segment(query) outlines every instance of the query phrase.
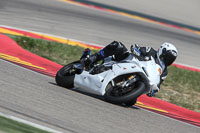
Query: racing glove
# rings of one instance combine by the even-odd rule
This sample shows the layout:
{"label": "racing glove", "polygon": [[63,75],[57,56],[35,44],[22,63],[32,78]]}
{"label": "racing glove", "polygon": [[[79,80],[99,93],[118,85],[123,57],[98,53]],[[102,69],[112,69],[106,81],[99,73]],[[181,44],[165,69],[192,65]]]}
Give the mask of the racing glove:
{"label": "racing glove", "polygon": [[158,90],[152,90],[151,92],[146,95],[149,97],[153,97],[155,94],[156,92],[157,94]]}
{"label": "racing glove", "polygon": [[131,45],[131,51],[134,55],[139,56],[141,55],[141,53],[139,45],[135,44],[135,46]]}
{"label": "racing glove", "polygon": [[147,95],[147,96],[152,97],[156,94],[154,93],[156,93],[159,91],[159,87],[157,85],[153,85],[152,89],[151,90]]}

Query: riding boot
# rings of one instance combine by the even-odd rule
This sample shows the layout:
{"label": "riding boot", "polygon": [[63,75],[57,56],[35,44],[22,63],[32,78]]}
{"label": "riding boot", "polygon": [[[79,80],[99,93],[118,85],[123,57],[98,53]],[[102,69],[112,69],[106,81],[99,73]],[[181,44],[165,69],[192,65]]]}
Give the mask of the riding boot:
{"label": "riding boot", "polygon": [[88,48],[86,48],[83,52],[81,57],[80,60],[84,58],[89,58],[91,54],[91,50]]}
{"label": "riding boot", "polygon": [[84,66],[88,67],[89,66],[104,58],[103,49],[96,53],[92,55],[89,54],[91,54],[91,50],[88,48],[84,50],[82,55],[80,59],[80,60]]}

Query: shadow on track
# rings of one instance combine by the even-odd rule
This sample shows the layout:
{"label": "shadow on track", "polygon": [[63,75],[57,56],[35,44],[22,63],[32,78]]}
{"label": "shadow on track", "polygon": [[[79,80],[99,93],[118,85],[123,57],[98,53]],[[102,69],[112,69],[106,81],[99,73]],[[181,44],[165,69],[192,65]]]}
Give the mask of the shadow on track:
{"label": "shadow on track", "polygon": [[[94,98],[97,99],[98,99],[107,103],[109,102],[106,102],[103,96],[99,96],[94,94],[92,94],[78,90],[72,88],[72,89],[65,88],[66,89],[80,93]],[[141,109],[135,106],[127,106],[124,104],[117,104],[109,103],[115,105],[122,107],[135,109],[139,110]],[[53,82],[48,82],[49,84],[61,87],[61,86],[60,86]],[[65,87],[62,87],[63,88]]]}

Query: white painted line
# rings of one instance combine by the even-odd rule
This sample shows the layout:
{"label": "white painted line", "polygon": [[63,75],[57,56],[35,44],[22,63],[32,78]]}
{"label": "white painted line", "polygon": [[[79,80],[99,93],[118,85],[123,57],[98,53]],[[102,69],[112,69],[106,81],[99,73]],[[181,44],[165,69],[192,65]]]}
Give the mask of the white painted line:
{"label": "white painted line", "polygon": [[[149,112],[153,114],[158,115],[165,118],[170,119],[174,121],[175,121],[188,125],[195,127],[200,128],[200,127],[193,125],[189,123],[184,122],[173,118],[167,117],[169,116],[162,115],[158,113],[156,113],[152,111],[150,111],[144,108],[138,107],[140,106],[134,106],[133,104],[134,107],[139,108],[142,110],[147,111],[145,112]],[[14,66],[19,67],[28,71],[30,71],[34,73],[39,74],[46,77],[46,76],[46,75],[41,74],[36,72],[22,67],[17,65],[4,60],[0,59],[0,61],[6,62],[12,65],[16,65]],[[9,115],[6,115],[0,112],[0,116],[2,116],[7,118],[12,119],[11,117],[13,117],[15,118],[17,117],[14,117],[15,116],[7,117]],[[29,124],[29,123],[33,123],[31,122],[27,123],[23,122],[22,123],[28,124],[35,127],[38,128],[45,130],[46,129],[40,128],[41,127],[42,127],[44,126],[39,125],[39,127],[34,126],[34,125]],[[59,133],[63,133],[62,132],[56,131],[56,132],[52,129],[49,130],[52,130],[48,132]],[[51,78],[53,78],[48,76],[47,77]],[[18,120],[19,119],[21,118],[17,118]],[[39,124],[34,124],[37,125]],[[45,128],[46,128],[48,127],[44,127]],[[13,120],[15,120],[14,118]],[[23,121],[25,121],[24,119]],[[20,120],[19,122],[21,122]],[[48,131],[47,129],[46,131]]]}
{"label": "white painted line", "polygon": [[186,67],[190,67],[196,69],[200,69],[200,67],[197,67],[190,65],[180,63],[176,63],[174,64],[181,65]]}
{"label": "white painted line", "polygon": [[[30,30],[23,29],[10,26],[2,25],[0,25],[2,27],[11,28],[15,29],[29,32],[38,34],[42,34],[45,35],[59,38],[67,40],[75,41],[87,44],[96,46],[105,47],[103,46],[98,44],[90,43],[78,40],[66,38],[64,37],[54,35],[45,33],[32,31]],[[176,64],[181,65],[188,67],[191,67],[196,69],[200,69],[199,67],[197,67],[185,64],[180,63],[176,63]]]}
{"label": "white painted line", "polygon": [[72,39],[60,36],[50,34],[46,33],[38,32],[24,29],[20,28],[12,27],[13,26],[0,25],[0,27],[10,28],[24,31],[37,34],[41,34],[49,36],[58,38],[66,40],[76,41],[82,43],[86,44],[91,45],[102,47],[104,47],[104,46],[97,44],[86,42],[74,39]]}
{"label": "white painted line", "polygon": [[[29,32],[33,33],[46,35],[54,37],[63,38],[61,39],[76,41],[88,44],[90,45],[101,46],[101,45],[90,43],[89,43],[82,41],[73,39],[69,39],[64,37],[53,35],[45,33],[37,32],[29,30],[22,29],[14,27],[4,25],[0,25],[0,26],[4,27],[11,28],[15,29]],[[36,127],[37,125],[37,128],[41,128],[39,129],[46,128],[42,130],[45,130],[47,128],[46,132],[47,131],[50,130],[53,130],[48,132],[62,133],[61,132],[45,127],[31,122],[18,118],[17,118],[13,116],[8,117],[4,116],[4,117],[9,118],[11,117],[11,120],[13,117],[13,120],[18,119],[21,121],[18,121],[26,124],[27,122],[27,124],[30,123],[29,125]],[[162,115],[148,110],[141,108],[141,109],[151,113],[165,117],[169,119],[170,119],[181,122],[182,123],[194,126],[194,127],[198,127],[199,128],[198,126],[195,126],[189,123],[188,123],[178,120]],[[175,63],[177,64],[185,66],[194,68],[199,69],[200,69],[200,68],[189,65],[184,64],[180,63]],[[1,111],[0,114],[1,115],[2,115]],[[4,61],[3,59],[2,61]],[[17,64],[16,66],[18,66]],[[34,72],[33,70],[32,72]],[[43,75],[42,73],[41,75]],[[17,121],[19,120],[15,120]]]}
{"label": "white painted line", "polygon": [[20,118],[15,117],[10,115],[5,114],[1,112],[0,111],[0,116],[10,119],[14,120],[15,121],[30,125],[37,128],[50,132],[55,133],[63,133],[61,132],[56,130],[43,126],[42,126],[38,124],[33,123],[22,119]]}

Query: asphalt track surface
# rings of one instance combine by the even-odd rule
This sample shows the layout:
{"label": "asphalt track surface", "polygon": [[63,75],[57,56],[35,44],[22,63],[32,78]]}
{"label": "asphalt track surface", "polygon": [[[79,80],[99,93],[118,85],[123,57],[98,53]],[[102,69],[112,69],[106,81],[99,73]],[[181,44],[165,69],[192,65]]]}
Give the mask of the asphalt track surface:
{"label": "asphalt track surface", "polygon": [[103,100],[60,87],[56,85],[54,79],[49,77],[38,74],[29,70],[23,69],[12,64],[1,61],[0,62],[1,69],[0,73],[1,77],[0,83],[1,87],[0,98],[0,110],[1,112],[16,116],[57,130],[65,132],[80,133],[101,133],[105,132],[114,133],[118,132],[125,133],[133,133],[151,132],[158,133],[163,132],[170,133],[168,132],[187,133],[198,133],[200,130],[200,128],[171,119],[149,112],[144,110],[132,108],[127,108],[114,105],[104,102]]}
{"label": "asphalt track surface", "polygon": [[[60,87],[56,86],[54,79],[22,68],[4,61],[0,60],[0,111],[12,115],[61,131],[66,132],[81,133],[124,132],[133,132],[137,133],[146,132],[152,132],[157,133],[164,132],[171,133],[169,132],[186,133],[190,132],[195,133],[200,133],[200,128],[158,115],[144,110],[132,108],[126,108],[110,104],[103,101],[103,100]],[[128,45],[132,42],[149,44],[153,44],[154,47],[159,46],[162,41],[170,40],[176,44],[177,44],[180,51],[180,58],[178,62],[196,66],[200,65],[198,62],[198,57],[199,43],[200,39],[198,35],[177,30],[153,24],[151,24],[120,16],[85,8],[79,7],[58,1],[52,0],[45,0],[41,1],[37,0],[0,0],[0,23],[6,25],[47,33],[58,35],[94,43],[105,45],[114,39],[120,40]]]}
{"label": "asphalt track surface", "polygon": [[150,2],[149,2],[146,0],[101,0],[91,0],[91,1],[100,3],[104,4],[121,8],[139,12],[157,17],[166,18],[169,20],[182,23],[185,24],[189,24],[187,25],[198,27],[200,28],[200,22],[199,24],[200,19],[200,15],[196,15],[196,12],[200,12],[200,7],[199,9],[200,1],[198,0],[154,0]]}
{"label": "asphalt track surface", "polygon": [[159,25],[128,18],[124,16],[116,15],[109,13],[105,12],[73,5],[68,4],[68,3],[55,0],[42,0],[44,1],[36,0],[1,0],[0,7],[0,24],[5,25],[17,27],[35,31],[42,32],[65,37],[79,40],[91,43],[96,43],[101,45],[105,45],[109,44],[112,40],[118,40],[130,47],[130,45],[135,43],[139,44],[143,46],[153,46],[156,50],[160,45],[160,44],[167,41],[175,44],[179,50],[179,56],[176,63],[180,63],[194,66],[200,68],[199,57],[200,43],[200,35]]}

